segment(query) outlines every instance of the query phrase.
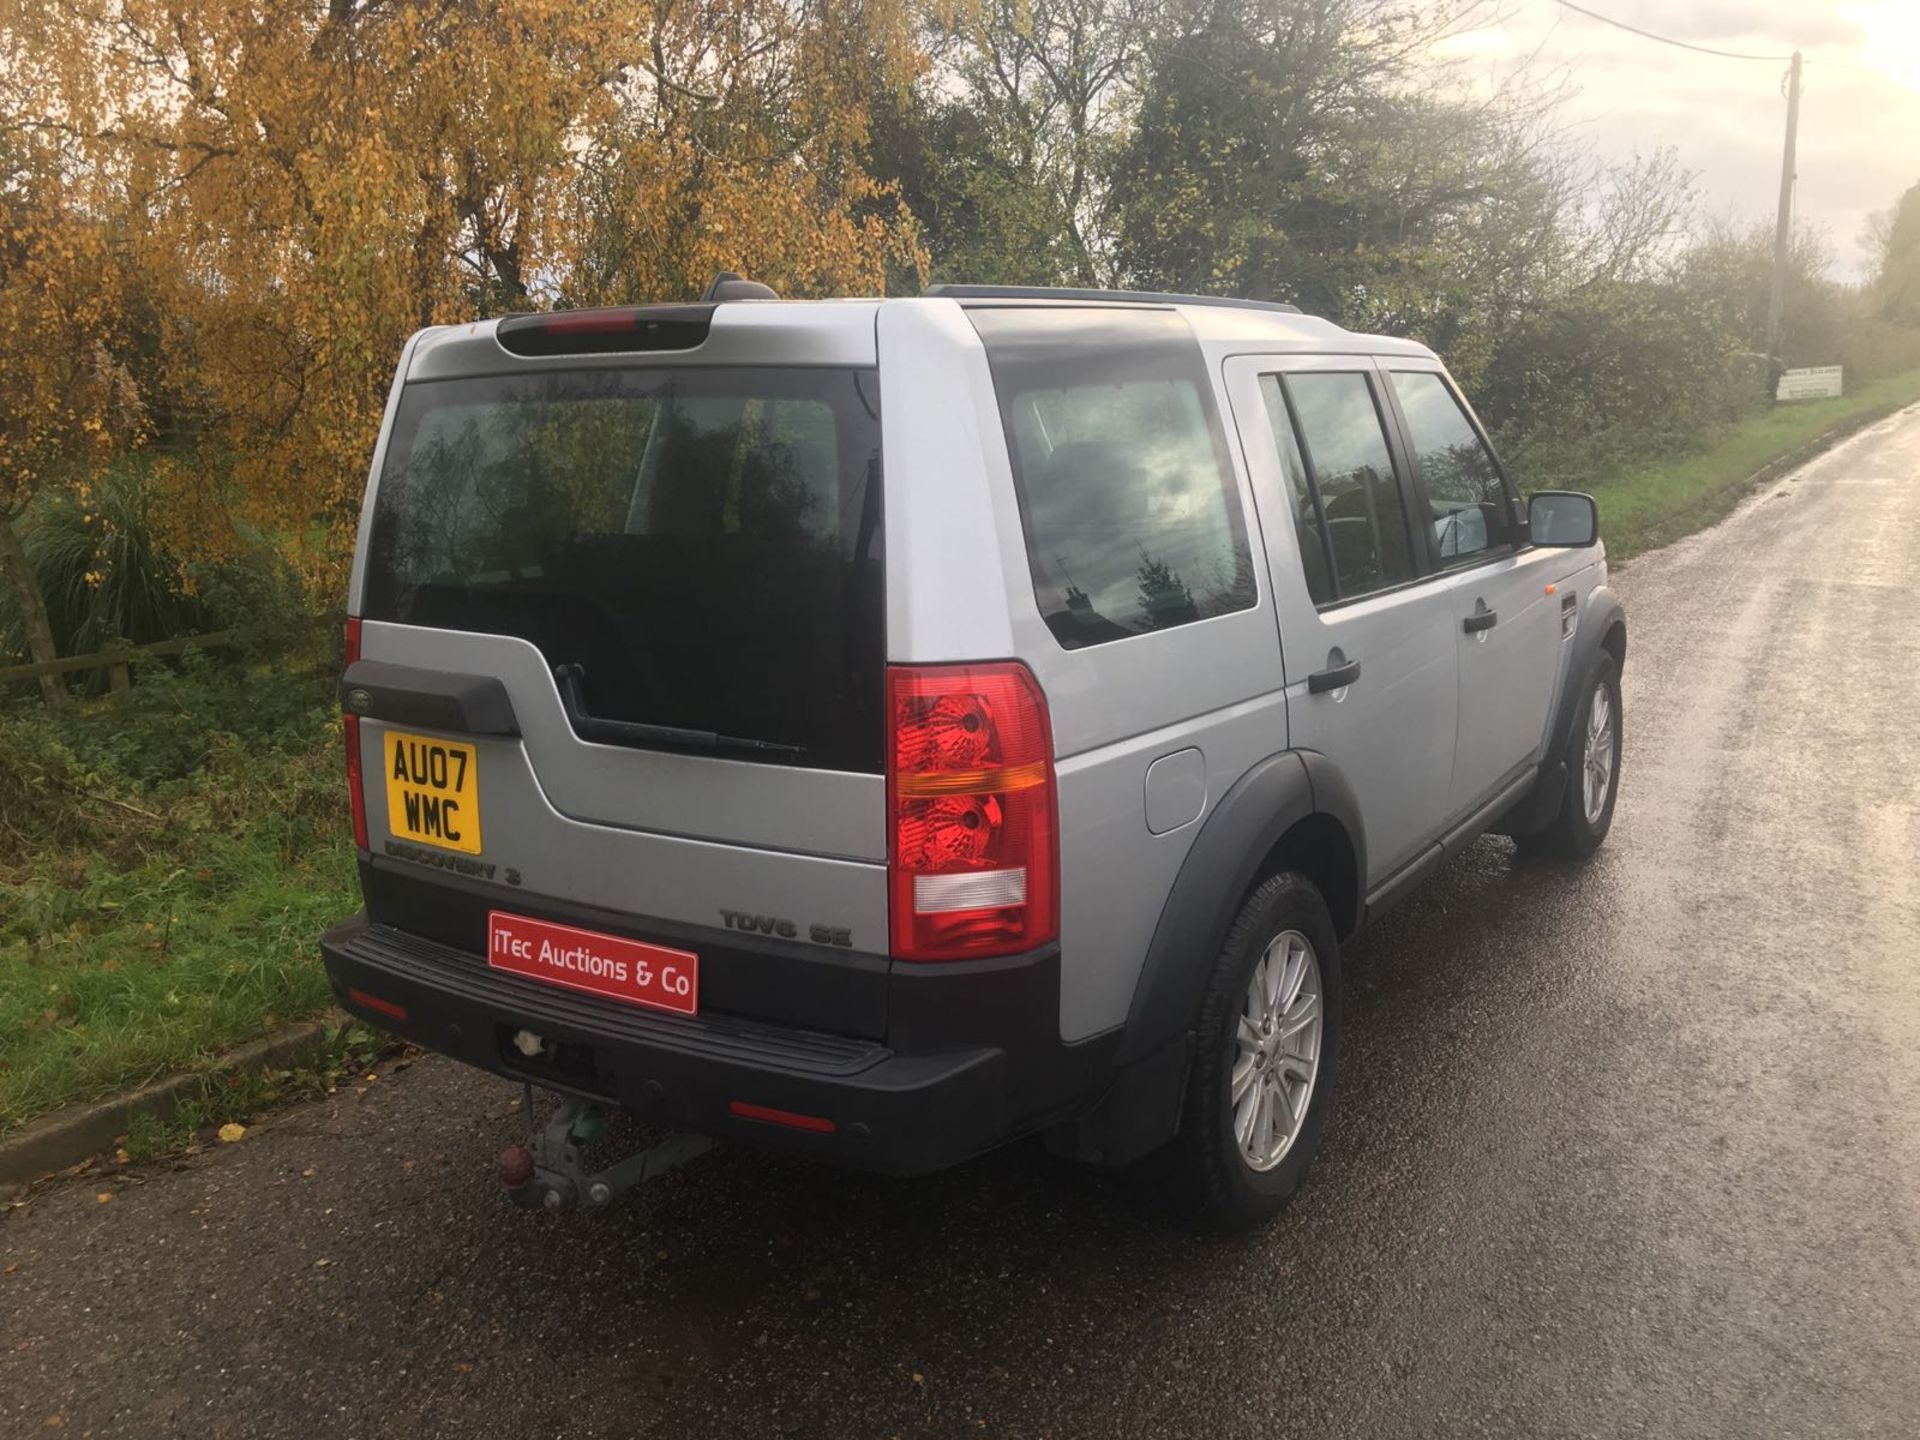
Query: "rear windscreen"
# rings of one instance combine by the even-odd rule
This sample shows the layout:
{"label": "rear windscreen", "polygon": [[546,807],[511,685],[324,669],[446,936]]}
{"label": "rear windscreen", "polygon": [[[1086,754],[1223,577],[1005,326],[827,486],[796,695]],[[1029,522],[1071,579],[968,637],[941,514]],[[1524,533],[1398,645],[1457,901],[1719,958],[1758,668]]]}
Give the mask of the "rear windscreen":
{"label": "rear windscreen", "polygon": [[559,372],[417,383],[403,391],[379,484],[366,561],[362,614],[371,620],[520,637],[537,646],[551,666],[580,666],[576,711],[607,721],[712,734],[763,745],[720,749],[728,756],[859,772],[882,770],[883,590],[878,385],[873,371],[710,367]]}

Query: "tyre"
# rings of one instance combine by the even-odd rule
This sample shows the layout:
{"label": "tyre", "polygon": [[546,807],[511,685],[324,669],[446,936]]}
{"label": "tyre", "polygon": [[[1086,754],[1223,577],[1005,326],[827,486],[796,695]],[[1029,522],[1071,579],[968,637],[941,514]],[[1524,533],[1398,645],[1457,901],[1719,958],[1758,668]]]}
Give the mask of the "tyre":
{"label": "tyre", "polygon": [[1328,1117],[1341,1014],[1341,976],[1337,937],[1326,904],[1316,887],[1299,873],[1283,872],[1263,882],[1243,901],[1203,995],[1180,1132],[1165,1153],[1168,1179],[1183,1208],[1205,1228],[1239,1231],[1277,1215],[1295,1193],[1318,1145]]}
{"label": "tyre", "polygon": [[1618,790],[1622,741],[1621,704],[1618,661],[1603,649],[1587,673],[1565,756],[1569,776],[1558,814],[1542,829],[1514,838],[1523,851],[1572,859],[1588,857],[1602,844],[1611,826]]}

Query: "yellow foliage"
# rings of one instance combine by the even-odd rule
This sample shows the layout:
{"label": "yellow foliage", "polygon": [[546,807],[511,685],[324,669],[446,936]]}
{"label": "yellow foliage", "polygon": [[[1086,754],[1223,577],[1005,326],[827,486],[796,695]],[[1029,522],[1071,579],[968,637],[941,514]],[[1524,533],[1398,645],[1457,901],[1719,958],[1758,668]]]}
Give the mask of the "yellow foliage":
{"label": "yellow foliage", "polygon": [[88,473],[111,456],[117,445],[137,443],[145,431],[145,418],[129,380],[110,350],[121,300],[103,226],[83,216],[53,166],[28,159],[14,173],[37,171],[32,194],[16,188],[0,211],[0,413],[0,517],[16,515],[37,487],[60,482],[84,494]]}
{"label": "yellow foliage", "polygon": [[23,206],[0,234],[0,387],[10,400],[0,439],[0,507],[45,480],[51,455],[107,455],[142,438],[146,422],[111,356],[122,308],[133,294],[157,321],[153,373],[197,415],[199,464],[163,468],[165,536],[177,550],[220,554],[247,528],[278,537],[314,583],[338,587],[392,367],[410,331],[512,309],[691,297],[717,269],[739,269],[792,294],[880,290],[890,266],[922,266],[912,219],[863,169],[868,97],[875,87],[907,84],[920,64],[908,0],[821,4],[790,0],[303,0],[10,0],[0,39],[11,59],[0,85],[0,129],[43,155],[8,184]]}

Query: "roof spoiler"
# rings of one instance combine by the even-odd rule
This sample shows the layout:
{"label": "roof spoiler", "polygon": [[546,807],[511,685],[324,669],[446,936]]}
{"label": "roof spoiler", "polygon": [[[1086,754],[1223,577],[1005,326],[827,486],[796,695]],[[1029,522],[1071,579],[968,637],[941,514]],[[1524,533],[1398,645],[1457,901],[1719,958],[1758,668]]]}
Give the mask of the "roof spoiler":
{"label": "roof spoiler", "polygon": [[511,353],[531,357],[697,349],[707,339],[716,305],[727,301],[779,299],[770,287],[729,272],[720,272],[697,303],[567,310],[502,317],[495,330],[498,343]]}
{"label": "roof spoiler", "polygon": [[558,311],[502,317],[495,330],[498,343],[510,353],[532,357],[694,349],[706,341],[715,305],[705,303]]}
{"label": "roof spoiler", "polygon": [[703,303],[715,303],[742,300],[776,300],[780,298],[772,288],[764,284],[748,280],[731,271],[722,271],[716,275],[701,298]]}

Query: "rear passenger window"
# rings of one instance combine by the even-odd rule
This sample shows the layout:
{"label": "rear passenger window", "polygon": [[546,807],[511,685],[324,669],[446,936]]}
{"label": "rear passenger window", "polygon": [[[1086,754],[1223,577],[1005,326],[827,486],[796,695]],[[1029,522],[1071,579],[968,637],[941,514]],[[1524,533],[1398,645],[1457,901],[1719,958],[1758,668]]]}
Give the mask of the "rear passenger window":
{"label": "rear passenger window", "polygon": [[[1289,479],[1295,495],[1318,502],[1305,510],[1296,499],[1296,521],[1309,588],[1317,603],[1352,598],[1409,581],[1415,576],[1405,505],[1394,471],[1385,431],[1367,375],[1355,372],[1300,372],[1281,377],[1264,377],[1270,413],[1277,430],[1290,419],[1298,428],[1298,455],[1304,462],[1304,477],[1298,484]],[[1316,590],[1315,571],[1332,571],[1331,595],[1324,583]],[[1289,446],[1282,444],[1283,461],[1288,459]]]}
{"label": "rear passenger window", "polygon": [[1261,387],[1275,443],[1279,453],[1309,596],[1318,607],[1336,600],[1329,553],[1319,510],[1278,375],[1260,376]]}
{"label": "rear passenger window", "polygon": [[1415,463],[1428,497],[1439,558],[1444,566],[1469,561],[1480,555],[1509,548],[1517,539],[1513,509],[1494,460],[1445,382],[1435,372],[1395,370],[1391,376],[1415,454]]}
{"label": "rear passenger window", "polygon": [[1250,550],[1225,440],[1196,341],[1180,316],[1163,310],[1012,307],[971,309],[968,315],[985,343],[1010,452],[1036,598],[1045,621],[1064,648],[1078,648],[1250,608],[1256,599]]}

